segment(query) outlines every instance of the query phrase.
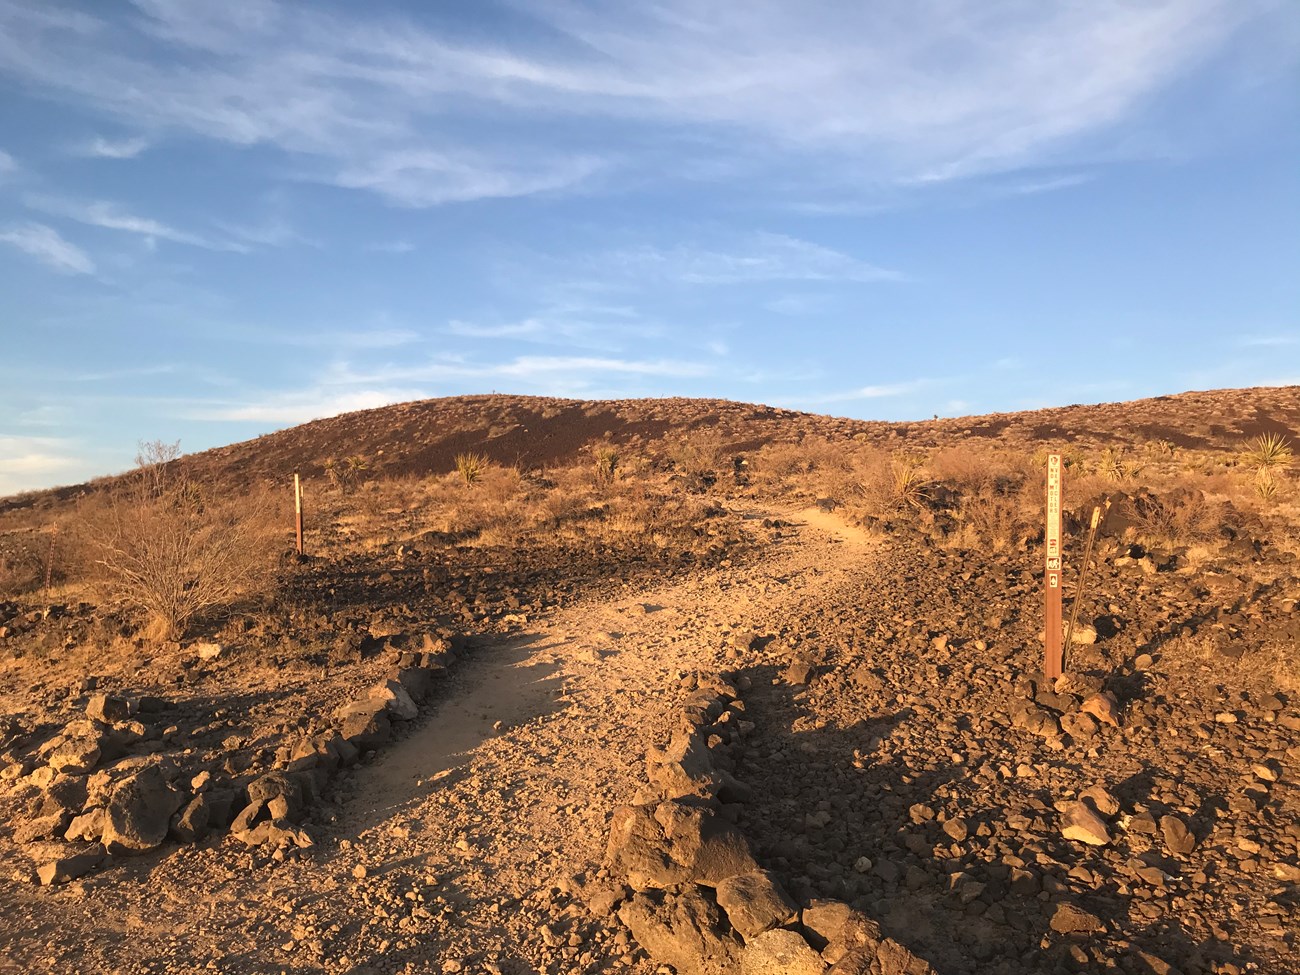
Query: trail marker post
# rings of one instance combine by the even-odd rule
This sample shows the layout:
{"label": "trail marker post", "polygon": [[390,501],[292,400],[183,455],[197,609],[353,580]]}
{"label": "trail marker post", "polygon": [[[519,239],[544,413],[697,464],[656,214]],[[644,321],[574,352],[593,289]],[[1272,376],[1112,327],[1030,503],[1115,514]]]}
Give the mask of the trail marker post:
{"label": "trail marker post", "polygon": [[299,474],[295,473],[294,478],[295,508],[296,538],[296,551],[299,556],[304,555],[303,524],[302,493]]}
{"label": "trail marker post", "polygon": [[58,526],[56,522],[51,530],[45,570],[44,588],[46,593],[50,591],[52,587],[53,568],[58,534]]}
{"label": "trail marker post", "polygon": [[1047,461],[1047,485],[1045,547],[1045,643],[1044,674],[1051,680],[1061,676],[1063,668],[1061,564],[1061,454],[1049,453]]}

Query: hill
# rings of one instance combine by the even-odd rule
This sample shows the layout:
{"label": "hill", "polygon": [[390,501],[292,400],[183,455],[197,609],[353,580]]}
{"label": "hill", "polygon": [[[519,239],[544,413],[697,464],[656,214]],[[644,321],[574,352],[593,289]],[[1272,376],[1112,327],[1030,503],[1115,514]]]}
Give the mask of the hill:
{"label": "hill", "polygon": [[[798,443],[810,438],[832,441],[855,440],[890,448],[927,449],[951,446],[976,438],[986,444],[1031,450],[1047,444],[1079,449],[1110,446],[1135,448],[1159,440],[1184,449],[1233,453],[1246,438],[1265,433],[1300,439],[1300,386],[1190,392],[1133,401],[909,422],[865,421],[721,400],[676,398],[597,401],[506,395],[458,396],[403,403],[316,420],[250,440],[189,455],[188,461],[195,475],[236,488],[296,471],[307,477],[320,476],[328,459],[355,456],[364,458],[373,477],[437,473],[452,470],[457,453],[478,451],[497,463],[535,469],[572,462],[584,446],[606,438],[626,452],[658,457],[705,431],[739,454],[767,444]],[[25,508],[46,508],[115,482],[106,478],[91,483],[29,493],[0,500],[0,513]]]}

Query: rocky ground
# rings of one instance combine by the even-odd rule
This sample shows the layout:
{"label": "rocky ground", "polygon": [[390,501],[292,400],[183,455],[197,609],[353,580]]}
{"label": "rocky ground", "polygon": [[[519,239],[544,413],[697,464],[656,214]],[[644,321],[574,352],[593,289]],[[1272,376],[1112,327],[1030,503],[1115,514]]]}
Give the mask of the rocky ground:
{"label": "rocky ground", "polygon": [[[744,971],[793,971],[741,942],[806,946],[798,964],[847,973],[844,951],[816,934],[831,898],[879,927],[854,955],[862,971],[1300,972],[1300,799],[1294,783],[1300,752],[1300,711],[1289,671],[1270,655],[1295,651],[1297,564],[1282,551],[1226,552],[1199,560],[1104,543],[1095,586],[1067,680],[1041,678],[1036,554],[963,554],[908,532],[876,540],[827,513],[751,508],[726,516],[720,542],[690,561],[574,559],[553,566],[437,567],[394,552],[317,573],[308,568],[261,643],[283,649],[254,660],[241,654],[239,633],[225,633],[218,652],[189,645],[119,666],[105,659],[10,658],[2,678],[5,703],[0,961],[18,971],[434,972],[549,973],[720,970],[691,957],[685,928],[653,928],[650,906],[693,899]],[[716,876],[628,874],[610,833],[621,812],[662,798],[647,793],[647,749],[667,746],[702,687],[721,679],[735,694],[698,720],[735,790],[720,796],[701,789],[698,803],[745,838],[753,863],[789,904],[763,921]],[[4,641],[78,645],[76,607],[37,618],[10,612]],[[80,819],[82,841],[60,839]]]}

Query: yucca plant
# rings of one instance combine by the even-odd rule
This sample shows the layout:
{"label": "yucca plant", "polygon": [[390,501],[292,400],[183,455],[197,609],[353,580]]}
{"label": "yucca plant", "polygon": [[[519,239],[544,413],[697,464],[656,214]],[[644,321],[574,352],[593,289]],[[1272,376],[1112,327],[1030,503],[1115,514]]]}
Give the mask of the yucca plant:
{"label": "yucca plant", "polygon": [[1279,487],[1279,479],[1271,467],[1262,467],[1257,470],[1253,485],[1255,493],[1261,500],[1270,501],[1276,497]]}
{"label": "yucca plant", "polygon": [[920,508],[926,499],[929,481],[919,459],[905,456],[896,456],[890,462],[890,487],[896,504],[913,508]]}
{"label": "yucca plant", "polygon": [[599,443],[591,447],[595,476],[597,483],[603,486],[608,486],[616,479],[621,460],[620,456],[614,446],[608,443]]}
{"label": "yucca plant", "polygon": [[1285,438],[1277,434],[1262,434],[1247,442],[1242,455],[1242,462],[1244,466],[1257,471],[1267,470],[1288,465],[1293,457],[1292,447]]}
{"label": "yucca plant", "polygon": [[1140,472],[1141,468],[1129,462],[1122,447],[1106,447],[1103,452],[1097,466],[1097,473],[1109,480],[1114,481],[1136,478]]}
{"label": "yucca plant", "polygon": [[456,455],[455,460],[456,471],[466,486],[472,485],[481,479],[489,466],[489,460],[484,454],[467,452]]}

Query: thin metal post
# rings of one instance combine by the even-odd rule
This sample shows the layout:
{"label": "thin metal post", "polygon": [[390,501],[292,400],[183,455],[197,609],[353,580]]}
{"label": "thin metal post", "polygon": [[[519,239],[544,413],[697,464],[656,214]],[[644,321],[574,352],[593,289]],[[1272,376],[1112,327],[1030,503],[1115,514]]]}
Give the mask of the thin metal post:
{"label": "thin metal post", "polygon": [[299,474],[295,472],[294,479],[295,505],[296,537],[296,551],[299,556],[304,555],[303,521],[302,492]]}
{"label": "thin metal post", "polygon": [[44,587],[47,593],[52,589],[52,575],[58,531],[58,526],[56,522],[52,528],[47,556],[47,560]]}
{"label": "thin metal post", "polygon": [[1063,668],[1061,574],[1061,454],[1049,453],[1047,461],[1047,488],[1045,542],[1045,640],[1044,673],[1047,678],[1054,679],[1061,676]]}
{"label": "thin metal post", "polygon": [[1092,555],[1096,534],[1101,520],[1105,512],[1108,512],[1111,503],[1109,498],[1104,503],[1104,511],[1102,506],[1094,507],[1091,518],[1090,528],[1085,550],[1084,558],[1073,602],[1071,616],[1064,635],[1064,645],[1067,653],[1071,646],[1071,637],[1077,621],[1081,601],[1086,590],[1086,584],[1090,569]]}

